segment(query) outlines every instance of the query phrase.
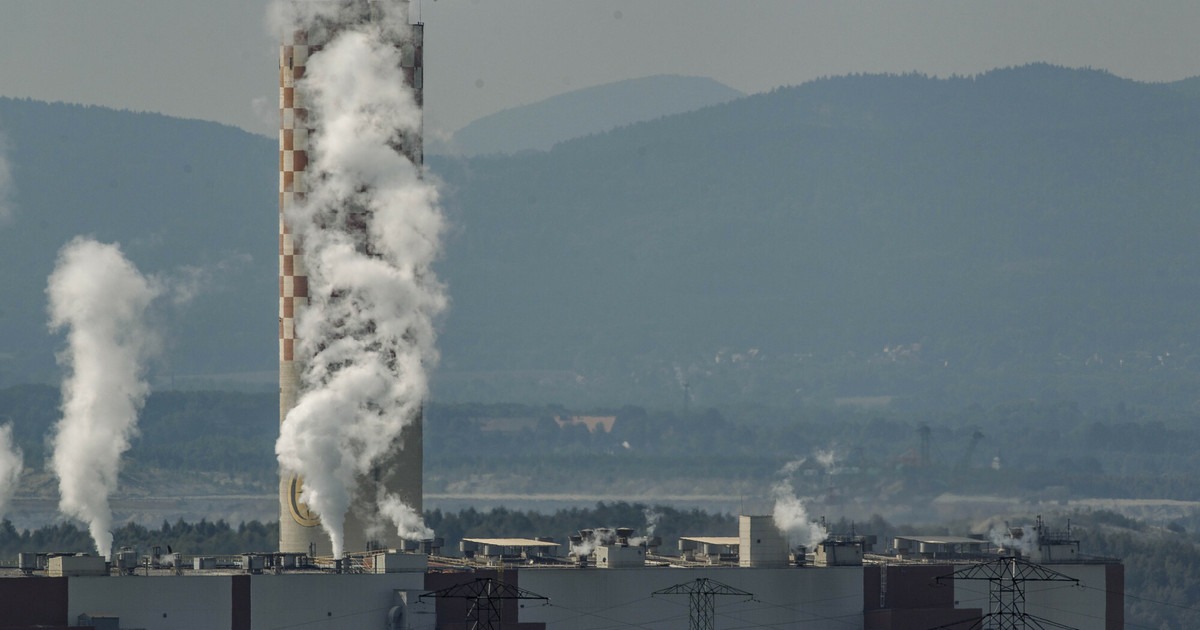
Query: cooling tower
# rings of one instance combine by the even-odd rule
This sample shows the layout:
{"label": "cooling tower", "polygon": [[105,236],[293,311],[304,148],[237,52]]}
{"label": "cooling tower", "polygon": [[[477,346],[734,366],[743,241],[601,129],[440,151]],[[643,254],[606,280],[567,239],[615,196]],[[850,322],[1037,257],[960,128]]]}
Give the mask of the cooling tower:
{"label": "cooling tower", "polygon": [[[281,42],[279,63],[280,73],[279,253],[280,257],[279,310],[280,386],[280,424],[284,423],[300,394],[302,366],[296,356],[296,319],[309,301],[309,290],[303,255],[303,245],[289,229],[285,216],[290,205],[304,201],[310,136],[313,131],[301,88],[307,61],[342,25],[331,24],[292,34],[291,41]],[[354,552],[377,548],[398,547],[400,541],[393,528],[382,528],[382,534],[368,540],[368,523],[378,522],[378,507],[373,503],[379,484],[418,512],[422,511],[422,439],[421,418],[406,427],[389,456],[371,474],[360,479],[354,502],[345,517],[345,552]],[[288,471],[281,471],[279,492],[280,506],[280,552],[332,554],[332,542],[321,526],[320,515],[312,513],[300,499],[303,479]],[[422,104],[422,83],[423,25],[411,25],[411,38],[395,44],[401,51],[405,83],[414,90],[417,104]],[[423,160],[420,136],[405,135],[398,149],[418,164]],[[360,20],[372,20],[370,3],[361,3]]]}

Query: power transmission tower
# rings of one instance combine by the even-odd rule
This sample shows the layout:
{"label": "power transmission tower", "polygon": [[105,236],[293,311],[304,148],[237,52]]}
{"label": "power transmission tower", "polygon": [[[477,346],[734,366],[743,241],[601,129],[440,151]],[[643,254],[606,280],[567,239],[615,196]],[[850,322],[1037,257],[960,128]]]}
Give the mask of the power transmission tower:
{"label": "power transmission tower", "polygon": [[715,595],[729,595],[746,597],[746,601],[753,600],[753,594],[741,590],[707,578],[699,578],[694,581],[680,584],[655,591],[652,595],[674,595],[687,594],[689,598],[689,630],[714,630],[715,602]]}
{"label": "power transmission tower", "polygon": [[[989,612],[967,628],[971,629],[1010,630],[1057,628],[1076,630],[1071,627],[1028,614],[1025,610],[1025,591],[1027,582],[1070,582],[1078,584],[1079,580],[1058,572],[1013,556],[1004,556],[993,560],[973,565],[948,575],[936,577],[936,582],[940,584],[945,580],[983,580],[989,582],[990,606]],[[961,622],[938,627],[932,630],[964,627]]]}
{"label": "power transmission tower", "polygon": [[467,600],[466,627],[472,630],[500,630],[502,626],[501,611],[504,600],[542,600],[548,602],[548,598],[492,578],[478,578],[470,582],[459,584],[420,595],[419,600],[429,597]]}

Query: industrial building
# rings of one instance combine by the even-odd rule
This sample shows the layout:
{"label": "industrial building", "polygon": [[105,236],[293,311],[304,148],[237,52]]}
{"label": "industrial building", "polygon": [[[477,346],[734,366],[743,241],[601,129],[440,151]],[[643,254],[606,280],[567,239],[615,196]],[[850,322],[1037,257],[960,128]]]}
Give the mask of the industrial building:
{"label": "industrial building", "polygon": [[[655,537],[634,537],[632,530],[585,530],[561,545],[549,539],[467,538],[452,556],[436,541],[406,541],[400,549],[354,554],[340,561],[281,553],[227,557],[176,558],[170,566],[159,559],[118,554],[110,565],[95,556],[22,554],[23,574],[14,571],[0,579],[0,628],[75,627],[164,629],[367,628],[454,630],[473,627],[523,629],[686,628],[699,613],[716,628],[761,627],[885,630],[948,627],[1004,627],[995,618],[997,602],[1040,620],[1082,630],[1114,630],[1123,627],[1123,567],[1117,560],[1085,557],[1055,558],[1056,547],[1067,541],[1049,535],[1027,556],[977,540],[982,546],[953,552],[954,557],[928,557],[944,538],[903,537],[918,546],[877,552],[870,536],[832,537],[809,550],[788,547],[768,516],[741,516],[738,537],[683,537],[675,550],[663,550]],[[1036,569],[1019,582],[995,584],[970,575],[997,562]],[[1020,587],[1021,602],[1003,600],[1015,585]]]}

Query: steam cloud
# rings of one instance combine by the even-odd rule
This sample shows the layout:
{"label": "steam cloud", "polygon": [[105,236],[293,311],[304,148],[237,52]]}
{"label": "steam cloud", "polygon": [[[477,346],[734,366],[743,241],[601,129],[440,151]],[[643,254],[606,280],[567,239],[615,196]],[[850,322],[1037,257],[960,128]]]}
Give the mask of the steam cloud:
{"label": "steam cloud", "polygon": [[15,446],[12,437],[11,425],[0,426],[0,518],[3,518],[9,501],[15,493],[23,467],[23,452]]}
{"label": "steam cloud", "polygon": [[[306,181],[310,183],[306,200],[292,207],[285,219],[302,244],[309,281],[310,304],[297,315],[297,359],[304,367],[300,397],[282,425],[275,452],[282,467],[304,476],[303,501],[322,516],[321,523],[332,540],[335,557],[343,555],[344,519],[358,482],[393,451],[404,426],[416,420],[428,391],[426,368],[436,362],[434,319],[447,306],[444,290],[429,268],[439,253],[444,226],[434,185],[421,177],[421,168],[394,147],[419,134],[421,113],[402,75],[397,42],[408,36],[407,1],[370,2],[374,17],[370,22],[355,21],[365,2],[275,3],[271,15],[280,32],[313,28],[329,20],[344,25],[323,48],[309,56],[304,79],[297,82],[313,121]],[[381,489],[374,503],[403,537],[431,537],[415,509]]]}
{"label": "steam cloud", "polygon": [[797,497],[790,482],[785,480],[778,483],[771,489],[775,502],[772,516],[775,524],[789,539],[792,543],[810,548],[826,539],[827,534],[821,525],[810,518],[805,507],[803,500]]}
{"label": "steam cloud", "polygon": [[602,527],[589,530],[580,530],[580,541],[577,545],[572,541],[570,545],[570,552],[578,557],[588,556],[595,551],[597,547],[613,544],[617,542],[617,535],[615,529],[606,527]]}
{"label": "steam cloud", "polygon": [[[810,518],[803,500],[797,497],[790,479],[809,460],[805,456],[784,465],[777,473],[782,479],[772,487],[771,494],[775,502],[772,515],[774,523],[789,539],[792,543],[810,548],[826,539],[827,533],[821,525]],[[817,450],[814,456],[815,461],[826,470],[830,469],[836,461],[835,451]]]}
{"label": "steam cloud", "polygon": [[1038,548],[1038,529],[1033,526],[1006,527],[993,527],[989,532],[989,540],[996,547],[1018,552],[1022,555],[1027,557],[1032,555]]}
{"label": "steam cloud", "polygon": [[146,279],[122,254],[118,246],[78,237],[62,248],[47,287],[51,330],[68,329],[68,348],[57,357],[68,373],[62,384],[62,418],[56,423],[52,464],[60,486],[60,512],[86,522],[98,551],[109,559],[112,547],[110,495],[116,488],[120,458],[136,431],[137,416],[150,389],[142,377],[142,362],[156,351],[157,339],[145,322],[146,308],[160,292],[159,283]]}
{"label": "steam cloud", "polygon": [[652,507],[647,507],[643,509],[643,514],[646,521],[646,527],[645,536],[650,537],[654,536],[655,532],[663,517],[663,513],[657,509]]}

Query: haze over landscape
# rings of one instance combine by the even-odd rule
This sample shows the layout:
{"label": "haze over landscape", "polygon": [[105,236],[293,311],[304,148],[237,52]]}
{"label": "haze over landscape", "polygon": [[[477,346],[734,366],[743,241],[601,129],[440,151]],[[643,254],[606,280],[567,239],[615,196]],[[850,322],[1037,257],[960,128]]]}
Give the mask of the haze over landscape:
{"label": "haze over landscape", "polygon": [[[1070,399],[1087,406],[1127,402],[1188,411],[1196,403],[1195,280],[1200,263],[1189,244],[1194,233],[1197,97],[1193,81],[1146,85],[1100,72],[1033,65],[955,79],[883,75],[833,78],[625,126],[577,138],[544,151],[457,158],[429,156],[451,224],[445,252],[435,266],[452,291],[439,342],[442,360],[434,376],[435,398],[447,401],[678,405],[687,381],[693,404],[828,404],[846,398],[884,398],[913,409],[1021,399]],[[79,232],[122,244],[142,269],[192,268],[202,289],[196,303],[161,315],[180,331],[151,375],[157,386],[273,389],[272,289],[270,214],[273,141],[212,124],[92,108],[4,99],[0,114],[8,122],[17,214],[0,234],[5,260],[0,279],[9,296],[0,383],[56,382],[55,337],[46,333],[41,294],[57,248]]]}
{"label": "haze over landscape", "polygon": [[[1113,64],[1069,64],[1072,37],[1063,37],[1062,54],[988,65],[975,53],[971,67],[879,68],[877,60],[780,83],[755,75],[741,85],[687,63],[657,74],[594,68],[576,75],[603,78],[580,88],[560,77],[437,117],[425,161],[446,220],[442,251],[432,265],[448,299],[416,364],[432,366],[425,406],[425,525],[458,535],[522,533],[504,509],[534,513],[624,502],[715,514],[772,510],[783,490],[806,509],[799,520],[916,524],[945,533],[984,533],[1000,521],[1045,513],[1079,521],[1101,552],[1126,556],[1131,592],[1181,607],[1176,616],[1135,605],[1129,618],[1152,627],[1188,627],[1200,575],[1200,266],[1200,79],[1188,64],[1156,65],[1161,49],[1116,74]],[[179,299],[157,301],[145,314],[162,345],[145,365],[142,418],[105,452],[120,462],[120,488],[110,485],[116,525],[156,526],[164,520],[275,520],[278,420],[278,142],[247,116],[189,111],[187,119],[148,111],[40,100],[50,89],[0,96],[0,345],[0,515],[18,528],[38,528],[74,512],[101,538],[114,525],[56,504],[64,477],[54,463],[66,332],[49,328],[47,283],[76,236],[117,244],[132,269],[171,281]],[[1158,580],[1152,564],[1168,541],[1188,549],[1176,574]],[[603,18],[637,31],[641,8],[613,4]],[[425,9],[433,43],[435,16],[468,15],[447,1]],[[453,97],[468,100],[460,87],[431,88],[428,107]],[[493,510],[493,522],[473,525],[458,510]],[[493,89],[491,75],[464,84],[481,96]],[[1170,18],[1171,6],[1149,15],[1141,28]],[[1101,16],[1126,15],[1107,4]]]}

